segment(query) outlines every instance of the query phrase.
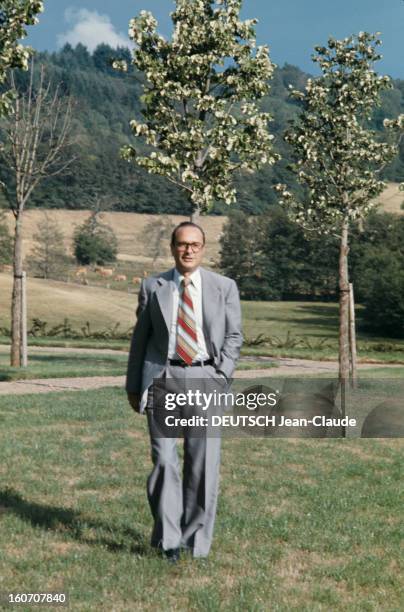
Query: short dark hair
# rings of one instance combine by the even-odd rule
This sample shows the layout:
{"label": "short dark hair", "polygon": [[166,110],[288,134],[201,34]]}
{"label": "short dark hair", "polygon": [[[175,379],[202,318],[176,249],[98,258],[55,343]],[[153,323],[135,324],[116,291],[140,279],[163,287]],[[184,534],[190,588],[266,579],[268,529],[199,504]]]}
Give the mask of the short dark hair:
{"label": "short dark hair", "polygon": [[171,246],[175,246],[176,240],[176,232],[180,229],[184,227],[193,227],[198,229],[201,233],[203,237],[203,244],[205,245],[206,240],[204,230],[198,225],[192,222],[188,221],[184,221],[177,225],[174,229],[171,236]]}

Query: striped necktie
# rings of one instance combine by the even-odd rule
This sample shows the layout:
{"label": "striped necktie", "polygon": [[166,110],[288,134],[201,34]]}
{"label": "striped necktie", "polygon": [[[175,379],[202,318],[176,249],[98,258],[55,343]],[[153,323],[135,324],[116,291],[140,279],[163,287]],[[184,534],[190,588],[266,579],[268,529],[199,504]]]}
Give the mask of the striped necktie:
{"label": "striped necktie", "polygon": [[177,328],[177,336],[176,351],[178,355],[183,361],[189,365],[193,362],[198,352],[198,342],[197,338],[195,314],[192,299],[189,290],[189,285],[192,279],[184,278],[181,282],[178,311]]}

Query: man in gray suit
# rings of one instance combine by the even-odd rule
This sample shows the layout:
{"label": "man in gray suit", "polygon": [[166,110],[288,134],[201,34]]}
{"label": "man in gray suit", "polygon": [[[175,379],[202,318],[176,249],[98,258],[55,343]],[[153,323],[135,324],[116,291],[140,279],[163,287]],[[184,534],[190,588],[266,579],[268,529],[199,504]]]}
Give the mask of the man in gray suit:
{"label": "man in gray suit", "polygon": [[171,250],[176,267],[157,276],[144,279],[140,288],[137,319],[132,338],[128,364],[126,388],[130,404],[136,412],[147,413],[151,444],[153,468],[147,483],[148,498],[154,520],[151,545],[160,549],[170,562],[178,561],[181,548],[191,550],[194,557],[206,557],[210,550],[217,503],[220,456],[220,436],[185,436],[183,478],[181,478],[176,438],[162,435],[152,414],[162,407],[153,405],[158,382],[168,379],[183,388],[192,380],[217,379],[225,388],[233,373],[242,343],[240,302],[237,286],[233,280],[200,267],[205,252],[205,236],[201,227],[189,222],[183,222],[174,229],[171,241]]}

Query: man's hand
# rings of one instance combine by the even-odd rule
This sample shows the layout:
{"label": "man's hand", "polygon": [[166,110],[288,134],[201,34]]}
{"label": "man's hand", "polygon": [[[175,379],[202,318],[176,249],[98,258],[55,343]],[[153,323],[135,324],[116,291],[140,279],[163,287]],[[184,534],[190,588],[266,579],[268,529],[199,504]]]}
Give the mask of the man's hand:
{"label": "man's hand", "polygon": [[131,406],[135,412],[140,413],[140,394],[128,393],[127,394],[128,400]]}

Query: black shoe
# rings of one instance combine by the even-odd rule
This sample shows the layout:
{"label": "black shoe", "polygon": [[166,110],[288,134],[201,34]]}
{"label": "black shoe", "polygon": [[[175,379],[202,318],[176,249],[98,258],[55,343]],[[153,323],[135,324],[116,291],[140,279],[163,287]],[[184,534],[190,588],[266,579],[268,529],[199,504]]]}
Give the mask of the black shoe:
{"label": "black shoe", "polygon": [[178,548],[174,548],[172,549],[168,549],[163,551],[163,554],[169,563],[177,563],[180,559],[180,549]]}

